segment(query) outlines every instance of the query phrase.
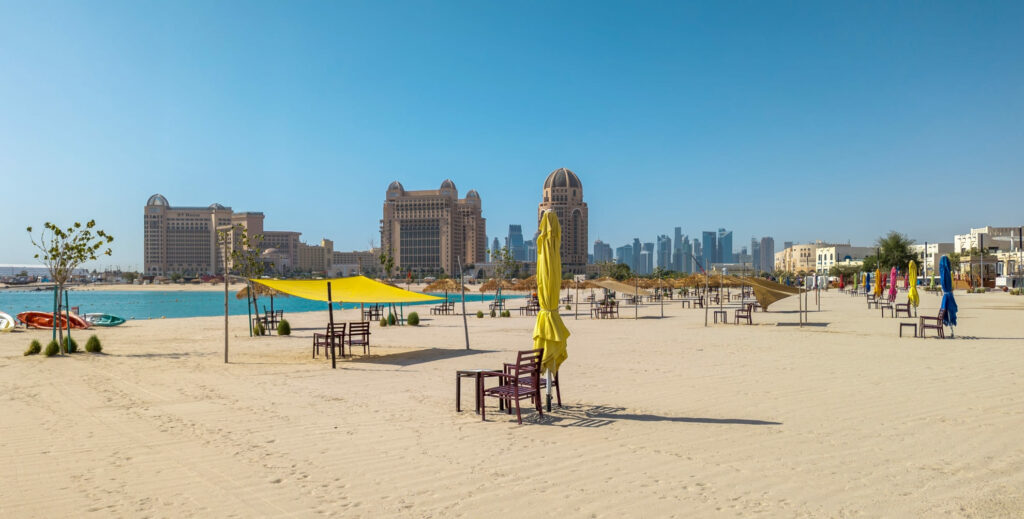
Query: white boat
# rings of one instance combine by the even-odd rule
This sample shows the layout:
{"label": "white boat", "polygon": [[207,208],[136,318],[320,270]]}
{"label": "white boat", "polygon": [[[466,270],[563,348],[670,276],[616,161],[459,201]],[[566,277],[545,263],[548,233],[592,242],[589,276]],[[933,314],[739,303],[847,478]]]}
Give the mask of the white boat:
{"label": "white boat", "polygon": [[6,313],[0,312],[0,332],[8,332],[12,331],[15,327],[16,323],[15,319]]}

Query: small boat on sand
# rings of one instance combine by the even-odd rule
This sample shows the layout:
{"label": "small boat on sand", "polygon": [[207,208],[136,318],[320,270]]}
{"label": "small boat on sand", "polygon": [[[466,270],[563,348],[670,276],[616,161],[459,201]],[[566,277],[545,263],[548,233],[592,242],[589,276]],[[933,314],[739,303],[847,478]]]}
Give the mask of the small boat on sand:
{"label": "small boat on sand", "polygon": [[87,313],[82,317],[92,326],[111,327],[121,325],[127,321],[123,318],[109,314],[99,313]]}
{"label": "small boat on sand", "polygon": [[[51,329],[54,325],[54,318],[52,313],[44,312],[31,311],[19,313],[16,317],[28,327],[42,329]],[[63,314],[58,316],[59,320],[58,326],[67,329],[69,320],[72,329],[87,329],[90,324],[77,315],[72,314],[69,316]]]}
{"label": "small boat on sand", "polygon": [[0,312],[0,332],[10,332],[15,328],[16,322],[14,318],[4,312]]}

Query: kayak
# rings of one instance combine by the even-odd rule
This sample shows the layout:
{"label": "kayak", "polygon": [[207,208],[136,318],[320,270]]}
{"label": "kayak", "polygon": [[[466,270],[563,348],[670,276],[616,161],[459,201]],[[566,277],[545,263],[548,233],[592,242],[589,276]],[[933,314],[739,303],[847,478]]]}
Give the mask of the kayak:
{"label": "kayak", "polygon": [[15,319],[6,313],[0,312],[0,332],[9,332],[13,330],[16,324]]}
{"label": "kayak", "polygon": [[[51,329],[54,325],[54,318],[52,313],[32,311],[19,313],[16,317],[28,327],[42,329]],[[69,319],[66,315],[59,315],[59,327],[67,329],[69,320],[72,328],[77,329],[87,329],[90,324],[77,315],[72,314]]]}
{"label": "kayak", "polygon": [[87,313],[82,317],[92,326],[111,327],[120,325],[126,322],[126,320],[120,317],[108,314],[98,313]]}

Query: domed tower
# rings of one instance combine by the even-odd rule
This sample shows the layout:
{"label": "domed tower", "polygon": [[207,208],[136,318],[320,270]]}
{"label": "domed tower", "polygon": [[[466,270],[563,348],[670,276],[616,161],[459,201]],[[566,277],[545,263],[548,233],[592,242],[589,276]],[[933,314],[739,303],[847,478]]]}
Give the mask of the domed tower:
{"label": "domed tower", "polygon": [[538,208],[538,225],[545,210],[552,209],[558,217],[562,232],[561,247],[561,255],[564,273],[584,274],[588,258],[588,212],[587,205],[583,200],[582,185],[577,175],[567,168],[559,168],[550,173],[544,183],[542,193],[543,198]]}

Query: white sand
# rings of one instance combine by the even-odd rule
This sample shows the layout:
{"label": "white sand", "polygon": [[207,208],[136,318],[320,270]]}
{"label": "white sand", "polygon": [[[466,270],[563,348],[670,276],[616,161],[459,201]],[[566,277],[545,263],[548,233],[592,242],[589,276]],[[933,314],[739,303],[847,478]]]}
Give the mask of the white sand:
{"label": "white sand", "polygon": [[[461,317],[425,317],[421,328],[372,328],[372,356],[341,361],[335,371],[323,359],[311,360],[311,333],[326,321],[326,312],[290,315],[293,337],[244,337],[244,318],[232,318],[231,364],[223,364],[223,318],[133,321],[119,328],[97,330],[107,354],[51,358],[20,356],[31,338],[49,339],[49,331],[23,331],[0,336],[0,517],[96,516],[167,517],[279,516],[412,517],[502,516],[625,517],[856,517],[1024,517],[1024,318],[1024,297],[958,294],[961,311],[956,340],[897,338],[897,321],[868,310],[862,300],[832,292],[810,319],[828,326],[776,326],[797,321],[794,297],[754,316],[756,326],[703,326],[703,312],[667,303],[663,320],[656,305],[641,308],[642,320],[567,320],[572,335],[562,375],[564,406],[541,419],[528,410],[523,427],[491,405],[486,424],[472,410],[472,391],[463,384],[463,413],[454,412],[454,370],[496,367],[531,345],[532,317],[469,319],[473,352],[464,351]],[[934,315],[939,298],[923,294],[923,311]]]}

